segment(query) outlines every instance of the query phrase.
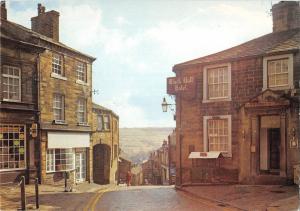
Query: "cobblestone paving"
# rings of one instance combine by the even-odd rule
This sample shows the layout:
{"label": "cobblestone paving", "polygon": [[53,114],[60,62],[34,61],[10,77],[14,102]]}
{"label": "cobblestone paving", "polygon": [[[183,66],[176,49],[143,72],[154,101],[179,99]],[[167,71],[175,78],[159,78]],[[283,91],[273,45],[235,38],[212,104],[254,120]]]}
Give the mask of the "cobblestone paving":
{"label": "cobblestone paving", "polygon": [[120,211],[148,211],[162,210],[166,211],[170,210],[174,211],[178,210],[182,211],[186,210],[191,211],[196,211],[203,210],[207,211],[214,210],[225,210],[225,208],[218,204],[210,203],[206,201],[202,202],[193,198],[189,197],[182,193],[175,190],[174,187],[161,187],[145,186],[143,187],[139,187],[119,188],[118,191],[108,192],[103,195],[98,201],[95,207],[95,210]]}

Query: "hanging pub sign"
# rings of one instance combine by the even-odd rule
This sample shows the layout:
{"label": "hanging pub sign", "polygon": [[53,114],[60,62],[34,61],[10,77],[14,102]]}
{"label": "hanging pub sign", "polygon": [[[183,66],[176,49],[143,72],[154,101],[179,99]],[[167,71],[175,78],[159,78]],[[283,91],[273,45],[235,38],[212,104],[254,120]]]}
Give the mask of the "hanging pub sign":
{"label": "hanging pub sign", "polygon": [[175,95],[181,93],[187,94],[191,96],[194,96],[196,88],[196,81],[194,76],[184,76],[182,77],[171,77],[167,78],[167,93],[171,95]]}

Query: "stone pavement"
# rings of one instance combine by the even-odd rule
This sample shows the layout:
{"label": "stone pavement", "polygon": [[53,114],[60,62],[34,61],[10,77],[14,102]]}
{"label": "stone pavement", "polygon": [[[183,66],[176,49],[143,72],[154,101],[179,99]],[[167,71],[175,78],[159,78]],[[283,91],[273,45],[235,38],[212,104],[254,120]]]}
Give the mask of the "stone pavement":
{"label": "stone pavement", "polygon": [[[47,210],[51,209],[60,210],[82,210],[88,201],[94,196],[94,192],[107,189],[115,185],[100,185],[93,183],[83,183],[73,186],[72,192],[64,192],[64,185],[39,185],[40,201],[40,210]],[[20,196],[20,187],[16,184],[0,186],[0,210],[16,210],[21,207]],[[27,209],[35,209],[35,189],[34,185],[25,185],[26,195]]]}
{"label": "stone pavement", "polygon": [[298,193],[298,186],[277,186],[269,185],[267,186],[259,185],[203,185],[201,186],[194,186],[176,187],[177,190],[181,190],[190,195],[203,199],[210,201],[214,201],[231,207],[243,210],[249,210],[253,211],[268,210],[272,211],[279,210],[300,210],[300,203]]}

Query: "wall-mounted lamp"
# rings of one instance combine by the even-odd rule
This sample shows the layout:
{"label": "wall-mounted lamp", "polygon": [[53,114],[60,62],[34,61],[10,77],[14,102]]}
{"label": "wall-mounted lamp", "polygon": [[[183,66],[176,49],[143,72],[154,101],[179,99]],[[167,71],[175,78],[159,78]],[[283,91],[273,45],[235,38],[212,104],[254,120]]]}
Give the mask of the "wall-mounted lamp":
{"label": "wall-mounted lamp", "polygon": [[161,104],[163,112],[167,112],[168,108],[169,107],[171,111],[174,111],[174,107],[172,107],[176,104],[171,104],[167,103],[166,99],[165,98],[164,96],[163,100],[162,104]]}

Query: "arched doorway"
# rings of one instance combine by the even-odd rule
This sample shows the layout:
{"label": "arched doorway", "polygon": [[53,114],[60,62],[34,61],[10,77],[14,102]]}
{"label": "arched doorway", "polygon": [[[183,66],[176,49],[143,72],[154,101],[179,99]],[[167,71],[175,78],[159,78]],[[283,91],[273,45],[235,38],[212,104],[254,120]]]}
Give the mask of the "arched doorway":
{"label": "arched doorway", "polygon": [[109,183],[110,171],[110,162],[111,150],[110,146],[109,146],[105,144],[98,144],[93,146],[93,179],[95,183],[100,184],[107,184]]}

